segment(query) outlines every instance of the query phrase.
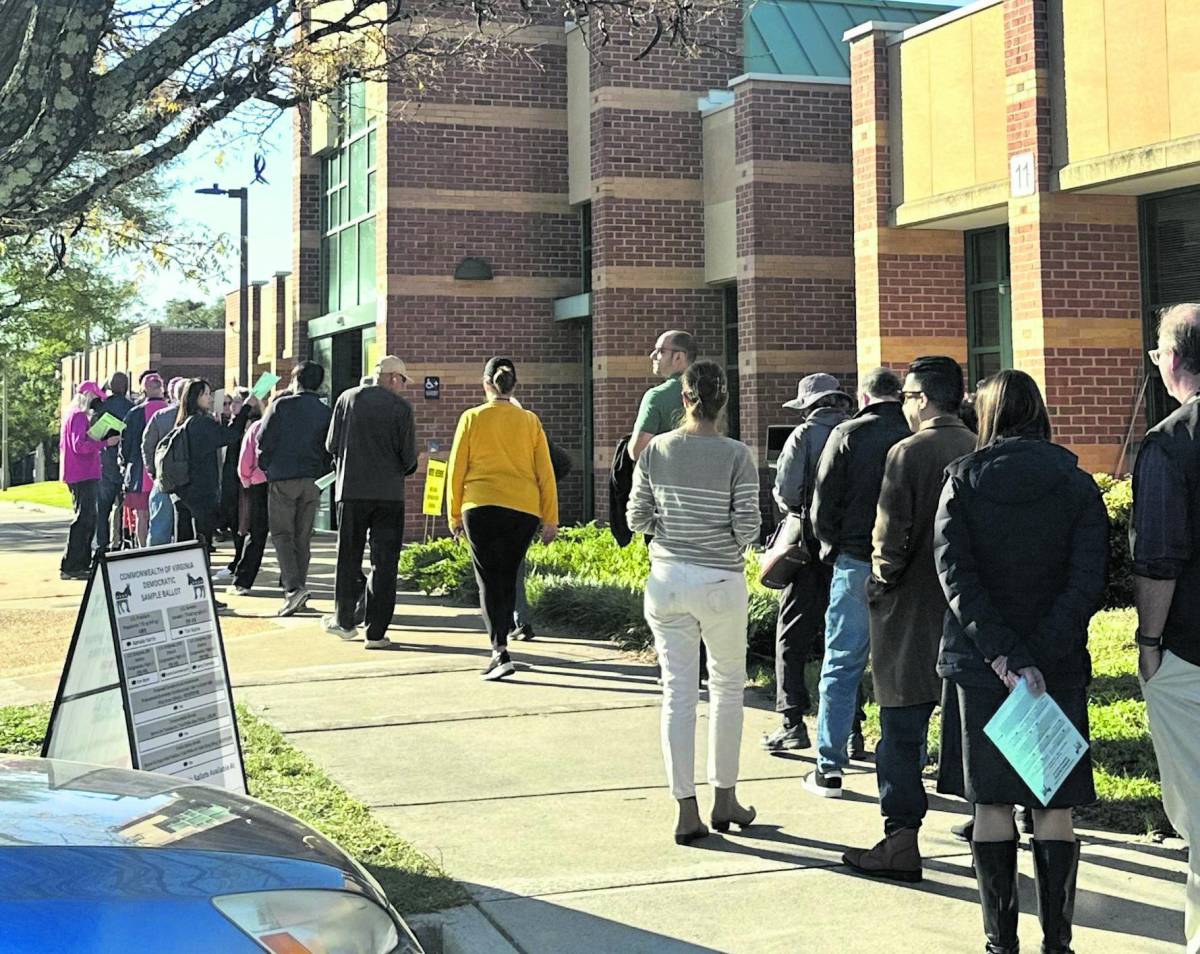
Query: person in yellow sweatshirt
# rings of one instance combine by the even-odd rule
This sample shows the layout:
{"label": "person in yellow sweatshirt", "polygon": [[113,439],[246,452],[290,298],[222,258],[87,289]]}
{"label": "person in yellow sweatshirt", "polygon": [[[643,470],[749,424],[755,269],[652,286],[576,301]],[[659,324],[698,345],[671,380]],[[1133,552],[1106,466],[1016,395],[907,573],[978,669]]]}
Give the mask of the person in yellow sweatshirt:
{"label": "person in yellow sweatshirt", "polygon": [[543,543],[550,543],[558,533],[557,490],[546,436],[538,416],[513,403],[517,379],[515,364],[507,357],[493,357],[486,365],[482,382],[488,401],[461,414],[449,461],[447,510],[450,527],[456,539],[466,536],[480,593],[481,612],[491,640],[492,656],[481,677],[488,681],[500,680],[516,671],[507,651],[507,636],[512,625],[518,569],[541,523]]}

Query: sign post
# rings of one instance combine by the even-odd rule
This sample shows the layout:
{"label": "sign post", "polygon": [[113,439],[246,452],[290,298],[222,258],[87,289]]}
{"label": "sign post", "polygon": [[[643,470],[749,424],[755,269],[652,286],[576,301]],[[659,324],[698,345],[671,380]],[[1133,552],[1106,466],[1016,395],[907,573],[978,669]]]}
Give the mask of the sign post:
{"label": "sign post", "polygon": [[102,554],[93,567],[77,620],[43,748],[42,756],[153,771],[246,793],[242,753],[222,639],[203,545],[192,542]]}

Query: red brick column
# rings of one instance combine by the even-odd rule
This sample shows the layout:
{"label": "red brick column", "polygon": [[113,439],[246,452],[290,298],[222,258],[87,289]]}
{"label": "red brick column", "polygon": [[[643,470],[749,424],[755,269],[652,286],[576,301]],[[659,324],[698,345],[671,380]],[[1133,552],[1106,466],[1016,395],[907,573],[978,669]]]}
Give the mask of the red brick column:
{"label": "red brick column", "polygon": [[768,505],[767,490],[774,476],[765,467],[767,426],[797,422],[796,414],[780,407],[794,395],[798,379],[819,370],[834,374],[852,390],[856,350],[854,315],[853,205],[849,86],[835,83],[800,83],[754,79],[735,86],[736,189],[741,417],[742,439],[755,449],[764,484],[764,505]]}
{"label": "red brick column", "polygon": [[1005,0],[1005,42],[1007,53],[1007,131],[1010,160],[1027,159],[1034,194],[1009,199],[1014,364],[1036,377],[1044,391],[1057,440],[1079,454],[1081,467],[1095,472],[1116,468],[1142,369],[1140,275],[1136,197],[1065,194],[1052,191],[1052,118],[1047,0]]}
{"label": "red brick column", "polygon": [[[592,62],[590,71],[592,164],[593,282],[592,294],[595,498],[597,519],[608,519],[607,474],[616,442],[631,431],[642,392],[653,384],[649,354],[659,333],[676,327],[696,335],[702,356],[720,359],[723,352],[721,291],[704,283],[704,218],[702,180],[702,124],[697,102],[709,89],[721,88],[740,71],[740,56],[711,53],[701,58],[685,59],[665,45],[638,62],[639,42],[623,31],[614,31],[613,40]],[[728,51],[736,51],[741,23],[717,23],[707,23],[708,39]]]}
{"label": "red brick column", "polygon": [[960,231],[897,228],[890,226],[892,207],[892,131],[889,127],[891,89],[886,31],[877,30],[854,37],[851,43],[854,191],[855,266],[858,363],[860,374],[883,364],[902,370],[915,356],[945,353],[965,363],[967,350],[963,235]]}
{"label": "red brick column", "polygon": [[321,199],[320,162],[310,154],[311,138],[312,107],[303,104],[296,110],[293,141],[293,179],[292,228],[294,237],[286,341],[284,352],[298,360],[308,357],[307,321],[321,313],[320,288],[320,246],[321,234],[320,211]]}

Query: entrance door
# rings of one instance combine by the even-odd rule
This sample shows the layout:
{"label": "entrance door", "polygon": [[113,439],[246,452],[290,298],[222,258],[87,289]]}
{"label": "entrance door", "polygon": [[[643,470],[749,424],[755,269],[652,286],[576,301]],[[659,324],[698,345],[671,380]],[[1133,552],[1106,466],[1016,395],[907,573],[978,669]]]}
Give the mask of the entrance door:
{"label": "entrance door", "polygon": [[1013,364],[1011,326],[1011,306],[1008,229],[1007,225],[966,233],[967,330],[968,344],[968,387],[973,390],[983,379],[1001,370],[1011,368]]}
{"label": "entrance door", "polygon": [[[375,327],[351,329],[332,336],[314,340],[312,344],[312,358],[326,370],[326,381],[323,390],[326,402],[332,405],[343,392],[358,385],[364,373],[364,359],[374,351]],[[336,530],[336,514],[332,505],[333,487],[322,493],[315,524],[319,530]]]}
{"label": "entrance door", "polygon": [[[1200,189],[1193,188],[1144,198],[1141,203],[1141,228],[1143,292],[1143,336],[1146,349],[1157,347],[1158,316],[1163,309],[1179,303],[1200,301]],[[1142,355],[1150,384],[1147,395],[1147,415],[1149,425],[1155,425],[1179,406],[1163,387],[1159,373],[1149,362],[1148,356]]]}

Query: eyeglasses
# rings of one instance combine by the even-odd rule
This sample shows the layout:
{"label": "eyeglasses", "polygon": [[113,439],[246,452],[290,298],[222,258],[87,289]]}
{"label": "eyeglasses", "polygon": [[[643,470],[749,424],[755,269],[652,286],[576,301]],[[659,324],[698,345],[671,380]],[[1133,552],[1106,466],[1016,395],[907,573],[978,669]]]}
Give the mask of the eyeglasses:
{"label": "eyeglasses", "polygon": [[903,400],[915,399],[926,393],[921,390],[905,390],[901,392]]}
{"label": "eyeglasses", "polygon": [[680,353],[679,349],[665,348],[654,348],[650,354],[651,357],[657,357],[666,354]]}

